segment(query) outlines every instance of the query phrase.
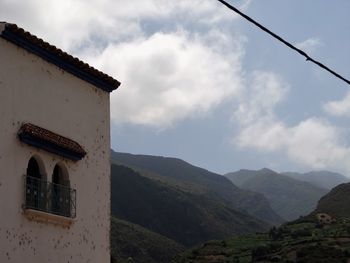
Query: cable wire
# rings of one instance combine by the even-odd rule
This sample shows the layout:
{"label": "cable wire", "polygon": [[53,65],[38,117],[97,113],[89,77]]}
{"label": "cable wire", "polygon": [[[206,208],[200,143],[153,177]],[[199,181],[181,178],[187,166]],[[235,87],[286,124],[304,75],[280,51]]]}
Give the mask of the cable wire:
{"label": "cable wire", "polygon": [[228,8],[241,16],[259,28],[287,46],[306,58],[306,61],[309,61],[329,72],[336,77],[342,80],[348,84],[349,85],[350,85],[350,81],[325,65],[309,56],[307,53],[300,49],[296,47],[281,37],[259,23],[233,6],[225,1],[223,0],[216,0],[220,2]]}

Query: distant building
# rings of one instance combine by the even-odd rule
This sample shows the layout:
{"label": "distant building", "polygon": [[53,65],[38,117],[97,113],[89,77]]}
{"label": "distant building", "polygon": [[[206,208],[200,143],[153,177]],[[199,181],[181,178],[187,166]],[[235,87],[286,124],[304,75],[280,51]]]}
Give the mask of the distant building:
{"label": "distant building", "polygon": [[317,219],[320,224],[324,225],[334,223],[336,222],[336,219],[329,215],[330,214],[324,213],[317,213],[316,216]]}
{"label": "distant building", "polygon": [[110,216],[110,93],[120,85],[118,81],[12,24],[0,22],[0,200],[0,262],[46,263],[51,262],[80,263],[110,262],[109,236]]}

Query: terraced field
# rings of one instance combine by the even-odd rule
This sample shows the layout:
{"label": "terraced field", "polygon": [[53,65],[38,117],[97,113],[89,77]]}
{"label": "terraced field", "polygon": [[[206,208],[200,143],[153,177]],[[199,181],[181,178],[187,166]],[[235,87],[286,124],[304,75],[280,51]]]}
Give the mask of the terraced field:
{"label": "terraced field", "polygon": [[286,224],[278,228],[273,228],[267,233],[261,233],[233,238],[228,240],[207,242],[201,246],[191,250],[176,259],[175,262],[180,263],[234,263],[238,263],[258,262],[262,263],[277,262],[282,262],[289,263],[294,262],[317,263],[347,263],[350,256],[350,224],[348,219],[344,218],[340,218],[332,224],[322,225],[314,218],[310,217],[300,219],[292,223]]}

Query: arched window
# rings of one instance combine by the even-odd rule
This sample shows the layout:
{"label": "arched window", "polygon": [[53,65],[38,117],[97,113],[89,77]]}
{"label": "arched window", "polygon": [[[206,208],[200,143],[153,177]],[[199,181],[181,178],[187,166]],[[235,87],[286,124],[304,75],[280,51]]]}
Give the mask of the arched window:
{"label": "arched window", "polygon": [[35,158],[33,157],[29,160],[27,168],[27,176],[32,177],[38,178],[40,179],[41,177],[40,172],[39,165]]}
{"label": "arched window", "polygon": [[52,178],[52,187],[51,198],[52,196],[51,207],[52,213],[68,217],[72,216],[71,215],[71,192],[69,178],[68,173],[64,166],[56,164],[54,168]]}
{"label": "arched window", "polygon": [[31,157],[28,163],[26,173],[26,198],[25,202],[26,208],[28,208],[45,211],[47,206],[46,195],[47,197],[46,184],[43,179],[42,173],[40,169],[39,163],[37,159],[33,157]]}

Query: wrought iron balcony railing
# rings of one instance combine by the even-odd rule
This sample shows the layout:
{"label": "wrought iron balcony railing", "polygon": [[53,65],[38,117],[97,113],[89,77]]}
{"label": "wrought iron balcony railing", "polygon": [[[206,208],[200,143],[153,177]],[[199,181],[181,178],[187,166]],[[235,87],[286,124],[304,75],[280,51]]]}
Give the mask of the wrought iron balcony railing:
{"label": "wrought iron balcony railing", "polygon": [[25,209],[32,209],[41,211],[66,217],[72,218],[76,218],[76,190],[63,185],[56,184],[45,181],[35,177],[28,176],[24,176],[25,186]]}

